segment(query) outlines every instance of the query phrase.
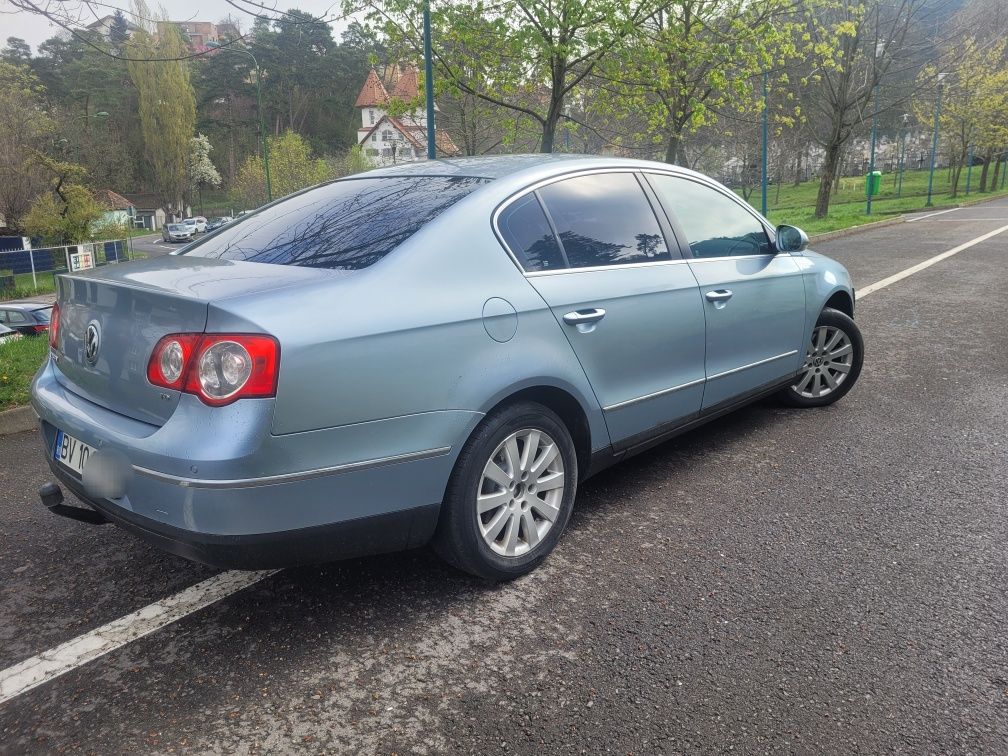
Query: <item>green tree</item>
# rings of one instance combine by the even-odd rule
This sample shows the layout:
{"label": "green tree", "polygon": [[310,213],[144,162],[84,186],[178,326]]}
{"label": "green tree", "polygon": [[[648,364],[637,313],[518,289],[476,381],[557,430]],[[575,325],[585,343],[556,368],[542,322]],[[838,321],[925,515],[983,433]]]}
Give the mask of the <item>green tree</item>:
{"label": "green tree", "polygon": [[[449,87],[526,116],[540,126],[540,151],[552,153],[557,129],[569,98],[606,56],[615,54],[657,8],[655,0],[504,0],[491,4],[446,0],[430,4],[435,43],[436,78]],[[422,48],[420,0],[369,0],[370,20],[387,34],[392,47],[419,60]],[[454,53],[451,59],[441,51],[448,49]]]}
{"label": "green tree", "polygon": [[[130,77],[137,90],[139,99],[139,115],[146,159],[150,166],[154,188],[167,206],[180,210],[186,183],[186,158],[190,141],[195,129],[195,98],[185,57],[188,49],[177,27],[171,23],[164,23],[155,39],[151,29],[142,28],[135,32],[125,47],[132,58],[127,64]],[[150,17],[142,0],[135,0],[134,16],[142,18]]]}
{"label": "green tree", "polygon": [[[992,152],[1008,141],[1008,66],[1005,61],[1006,43],[1002,40],[982,45],[970,35],[960,40],[936,63],[924,67],[919,76],[922,92],[927,94],[914,102],[914,109],[920,122],[927,122],[935,108],[935,97],[937,89],[934,85],[939,68],[944,73],[940,125],[941,132],[954,157],[951,167],[951,196],[956,198],[962,169],[967,164],[970,146]],[[987,189],[984,179],[981,191]]]}
{"label": "green tree", "polygon": [[87,171],[82,166],[35,152],[31,159],[49,175],[49,189],[37,197],[21,222],[28,236],[41,236],[46,244],[73,244],[93,239],[97,231],[97,223],[105,210],[95,199],[91,191],[83,183]]}
{"label": "green tree", "polygon": [[21,65],[29,63],[31,59],[31,49],[24,39],[12,36],[7,38],[6,46],[0,52],[0,56],[9,63],[16,65]]}
{"label": "green tree", "polygon": [[[288,130],[278,137],[269,137],[268,142],[273,196],[278,198],[332,178],[332,171],[324,159],[315,157],[308,142],[295,132]],[[233,192],[236,200],[248,207],[256,207],[266,200],[265,177],[261,155],[253,154],[248,157],[239,171]]]}
{"label": "green tree", "polygon": [[687,164],[683,142],[700,128],[716,124],[719,112],[732,111],[740,115],[754,116],[762,108],[761,95],[752,82],[762,72],[777,68],[794,52],[792,0],[680,0],[660,9],[640,25],[640,33],[628,39],[620,55],[607,56],[599,66],[598,78],[606,96],[595,98],[596,106],[617,121],[627,113],[645,118],[643,129],[634,121],[638,139],[654,142],[661,139],[665,162]]}
{"label": "green tree", "polygon": [[44,107],[44,89],[37,78],[27,66],[0,61],[0,113],[4,114],[0,121],[0,213],[8,226],[19,229],[22,217],[46,188],[47,180],[45,172],[33,156],[51,147],[55,140],[55,124]]}

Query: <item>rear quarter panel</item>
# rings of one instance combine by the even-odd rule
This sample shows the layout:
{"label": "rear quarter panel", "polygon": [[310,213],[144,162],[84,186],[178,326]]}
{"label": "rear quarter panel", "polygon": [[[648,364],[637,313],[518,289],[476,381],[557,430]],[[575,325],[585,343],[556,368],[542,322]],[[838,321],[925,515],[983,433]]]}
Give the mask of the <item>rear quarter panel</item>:
{"label": "rear quarter panel", "polygon": [[[478,192],[461,201],[373,267],[333,280],[211,306],[209,329],[228,328],[245,321],[277,336],[281,344],[281,367],[272,428],[273,434],[292,434],[417,414],[455,410],[474,413],[474,422],[508,394],[532,385],[552,385],[572,393],[587,413],[595,449],[609,444],[604,422],[588,381],[548,307],[506,254],[491,230],[490,217],[495,201],[488,201]],[[514,330],[514,335],[504,342],[490,337],[484,317],[485,304],[496,297],[514,308],[492,302],[486,322],[499,339]]]}

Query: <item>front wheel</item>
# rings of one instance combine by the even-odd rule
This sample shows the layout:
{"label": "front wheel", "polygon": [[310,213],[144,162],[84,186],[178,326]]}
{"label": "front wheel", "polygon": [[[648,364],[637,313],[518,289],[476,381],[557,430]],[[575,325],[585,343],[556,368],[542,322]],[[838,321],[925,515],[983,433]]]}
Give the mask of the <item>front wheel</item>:
{"label": "front wheel", "polygon": [[532,402],[521,402],[495,411],[484,420],[467,442],[458,459],[447,488],[434,540],[434,548],[446,561],[463,570],[492,581],[510,580],[529,572],[541,563],[557,543],[570,515],[578,479],[577,459],[570,433],[560,418],[545,406]]}
{"label": "front wheel", "polygon": [[787,404],[798,407],[822,407],[837,401],[852,389],[858,378],[862,368],[864,347],[861,333],[852,318],[837,310],[826,308],[821,313],[808,344],[805,360],[795,382],[780,392],[779,397]]}

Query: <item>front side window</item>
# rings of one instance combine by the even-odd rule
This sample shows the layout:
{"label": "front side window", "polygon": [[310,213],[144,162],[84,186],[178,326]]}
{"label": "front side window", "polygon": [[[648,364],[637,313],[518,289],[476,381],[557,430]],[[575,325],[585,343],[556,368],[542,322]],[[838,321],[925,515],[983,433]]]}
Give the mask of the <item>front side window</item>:
{"label": "front side window", "polygon": [[362,269],[378,261],[432,220],[467,195],[487,183],[487,179],[467,176],[393,176],[380,178],[347,179],[320,185],[290,196],[243,217],[187,247],[180,254],[202,257],[347,270]]}
{"label": "front side window", "polygon": [[570,267],[574,268],[661,261],[671,259],[656,217],[636,177],[630,173],[603,173],[570,178],[542,187],[539,193],[555,225]]}
{"label": "front side window", "polygon": [[682,226],[694,257],[701,258],[768,254],[772,253],[769,239],[763,226],[755,216],[731,198],[708,186],[679,177],[661,174],[648,174],[648,179],[662,203],[677,216]]}
{"label": "front side window", "polygon": [[502,237],[525,271],[530,272],[559,269],[566,267],[559,245],[539,202],[534,193],[525,196],[508,206],[499,216],[497,224]]}

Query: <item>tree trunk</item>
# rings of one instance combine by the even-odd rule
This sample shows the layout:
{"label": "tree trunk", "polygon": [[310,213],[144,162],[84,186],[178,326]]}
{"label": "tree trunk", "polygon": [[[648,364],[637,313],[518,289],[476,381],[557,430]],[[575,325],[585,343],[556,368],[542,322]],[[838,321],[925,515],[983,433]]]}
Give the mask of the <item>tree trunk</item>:
{"label": "tree trunk", "polygon": [[979,193],[985,193],[987,190],[987,184],[989,167],[993,156],[993,148],[989,148],[984,156],[984,163],[981,172]]}
{"label": "tree trunk", "polygon": [[997,190],[998,186],[998,182],[1002,159],[1002,155],[999,154],[994,161],[994,167],[991,184],[991,191]]}
{"label": "tree trunk", "polygon": [[796,187],[800,185],[801,181],[802,172],[803,148],[796,149],[795,177],[793,185]]}
{"label": "tree trunk", "polygon": [[825,218],[828,213],[832,188],[834,180],[838,178],[837,173],[842,146],[834,142],[828,145],[825,152],[815,210],[815,218]]}

